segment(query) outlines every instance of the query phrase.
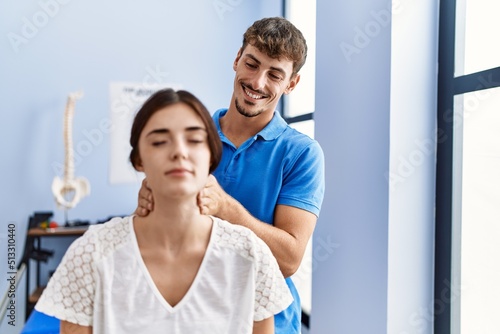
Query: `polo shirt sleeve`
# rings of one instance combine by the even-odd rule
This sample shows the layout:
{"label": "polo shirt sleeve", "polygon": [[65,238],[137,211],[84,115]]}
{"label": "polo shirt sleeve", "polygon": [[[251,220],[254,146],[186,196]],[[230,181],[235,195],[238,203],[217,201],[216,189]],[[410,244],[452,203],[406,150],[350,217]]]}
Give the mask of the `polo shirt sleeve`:
{"label": "polo shirt sleeve", "polygon": [[317,141],[312,141],[301,150],[299,150],[295,156],[285,168],[282,188],[278,200],[277,204],[287,205],[299,208],[310,212],[318,216],[320,211],[325,189],[325,176],[324,155],[322,149]]}

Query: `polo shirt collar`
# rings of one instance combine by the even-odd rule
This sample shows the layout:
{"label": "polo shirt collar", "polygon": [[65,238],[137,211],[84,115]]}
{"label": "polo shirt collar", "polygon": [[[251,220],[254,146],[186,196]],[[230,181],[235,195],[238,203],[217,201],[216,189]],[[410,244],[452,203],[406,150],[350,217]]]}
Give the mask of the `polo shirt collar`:
{"label": "polo shirt collar", "polygon": [[[278,111],[275,111],[272,120],[267,124],[265,128],[260,131],[255,137],[259,136],[267,141],[273,140],[280,136],[284,132],[288,125],[284,119],[283,119]],[[228,109],[220,109],[215,112],[213,117],[219,134],[223,134],[220,127],[220,118],[226,114]]]}

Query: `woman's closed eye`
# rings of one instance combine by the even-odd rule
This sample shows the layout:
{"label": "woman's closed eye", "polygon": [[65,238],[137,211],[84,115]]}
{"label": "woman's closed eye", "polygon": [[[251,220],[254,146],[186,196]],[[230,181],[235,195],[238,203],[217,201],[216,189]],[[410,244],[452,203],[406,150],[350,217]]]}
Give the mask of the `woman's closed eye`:
{"label": "woman's closed eye", "polygon": [[160,146],[166,144],[167,142],[166,140],[163,140],[159,141],[154,141],[152,142],[152,146]]}
{"label": "woman's closed eye", "polygon": [[207,141],[207,135],[205,130],[193,130],[192,132],[188,133],[187,133],[185,138],[189,144],[199,144],[206,143]]}
{"label": "woman's closed eye", "polygon": [[[197,144],[201,144],[206,142],[206,139],[202,138],[190,138],[186,140],[187,143],[196,145]],[[151,142],[151,145],[157,147],[157,146],[161,146],[169,143],[171,141],[165,140],[156,140]]]}
{"label": "woman's closed eye", "polygon": [[204,139],[200,138],[192,138],[188,140],[189,143],[196,144],[204,143],[205,141]]}

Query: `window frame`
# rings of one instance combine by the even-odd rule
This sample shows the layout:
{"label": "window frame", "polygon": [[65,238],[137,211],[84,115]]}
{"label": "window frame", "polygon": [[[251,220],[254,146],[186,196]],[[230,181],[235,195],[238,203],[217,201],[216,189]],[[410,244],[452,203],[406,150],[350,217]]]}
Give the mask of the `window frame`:
{"label": "window frame", "polygon": [[[451,296],[453,249],[453,200],[453,175],[454,165],[453,160],[454,156],[453,152],[454,118],[454,99],[456,95],[492,88],[500,87],[500,66],[465,75],[455,76],[455,58],[457,11],[457,0],[440,0],[439,11],[439,39],[438,46],[439,52],[437,115],[438,136],[444,139],[437,142],[435,218],[435,252],[434,275],[434,300],[433,304],[434,318],[434,333],[451,334],[453,324]],[[478,78],[487,76],[492,78],[490,86],[478,85]]]}

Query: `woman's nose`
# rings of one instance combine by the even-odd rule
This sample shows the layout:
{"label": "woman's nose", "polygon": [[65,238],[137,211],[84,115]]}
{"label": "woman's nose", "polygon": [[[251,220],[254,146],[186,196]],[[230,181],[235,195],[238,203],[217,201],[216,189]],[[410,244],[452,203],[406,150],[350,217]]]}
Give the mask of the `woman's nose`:
{"label": "woman's nose", "polygon": [[183,159],[187,158],[188,154],[187,146],[185,142],[181,140],[175,140],[173,144],[172,154],[171,155],[173,159]]}

